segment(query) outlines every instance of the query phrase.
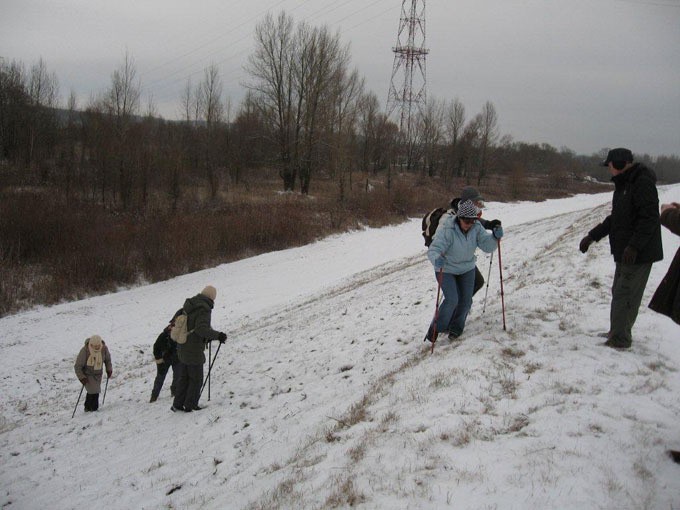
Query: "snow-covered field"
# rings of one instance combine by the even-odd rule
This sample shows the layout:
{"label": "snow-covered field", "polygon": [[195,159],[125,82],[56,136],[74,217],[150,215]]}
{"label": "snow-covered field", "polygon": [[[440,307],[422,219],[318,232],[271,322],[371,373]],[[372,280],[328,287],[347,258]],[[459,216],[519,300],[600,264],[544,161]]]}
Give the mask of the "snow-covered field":
{"label": "snow-covered field", "polygon": [[[0,320],[0,504],[3,509],[148,509],[163,508],[306,509],[357,506],[362,508],[551,509],[680,509],[680,467],[667,457],[666,449],[680,447],[680,327],[645,308],[680,242],[663,228],[665,260],[654,265],[629,353],[605,348],[598,334],[608,330],[609,292],[614,267],[606,240],[592,246],[587,256],[577,251],[580,238],[609,212],[611,193],[538,203],[488,204],[484,217],[503,219],[506,233],[502,245],[507,331],[503,331],[497,254],[493,260],[486,308],[483,314],[485,288],[478,293],[460,346],[441,339],[431,356],[422,339],[435,307],[436,281],[422,245],[418,218],[397,227],[361,231],[179,277],[165,282],[15,315]],[[155,371],[150,347],[183,299],[197,293],[208,283],[219,289],[212,324],[230,335],[214,363],[210,400],[203,394],[204,411],[188,414],[170,412],[170,373],[158,402],[148,403]],[[83,414],[82,401],[71,419],[80,388],[72,364],[86,336],[101,334],[111,350],[115,370],[100,412]],[[680,186],[659,188],[661,202],[680,201]],[[486,277],[490,260],[480,252],[478,265]]]}

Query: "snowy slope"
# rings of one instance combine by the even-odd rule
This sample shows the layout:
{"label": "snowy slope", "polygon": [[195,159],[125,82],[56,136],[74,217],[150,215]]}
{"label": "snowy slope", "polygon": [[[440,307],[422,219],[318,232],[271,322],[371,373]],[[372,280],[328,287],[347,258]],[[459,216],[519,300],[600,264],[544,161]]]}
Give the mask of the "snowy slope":
{"label": "snowy slope", "polygon": [[[482,313],[485,289],[476,296],[462,344],[456,347],[443,338],[431,356],[421,339],[434,310],[436,283],[419,234],[419,219],[385,229],[370,229],[327,239],[305,247],[272,253],[146,286],[0,319],[0,360],[0,506],[13,509],[130,508],[329,508],[333,507],[503,509],[680,508],[680,468],[664,455],[668,447],[680,448],[680,327],[642,306],[631,352],[620,352],[602,346],[598,334],[607,330],[613,264],[606,241],[593,245],[587,256],[578,252],[578,240],[608,213],[611,193],[537,203],[489,204],[484,217],[502,219],[507,233],[502,245],[507,331],[502,329],[497,255],[493,258],[486,310]],[[230,336],[216,359],[207,409],[189,414],[170,413],[169,376],[157,403],[148,404],[155,369],[151,352],[153,341],[185,298],[200,291],[208,283],[219,289],[212,324]],[[73,361],[85,338],[96,333],[102,336],[111,350],[115,371],[99,413],[83,414],[81,404],[71,420],[80,386],[73,373]],[[680,244],[679,239],[663,229],[665,260],[654,265],[644,300],[645,306]],[[661,202],[680,201],[680,186],[660,188]],[[478,265],[486,277],[490,259],[480,253]]]}

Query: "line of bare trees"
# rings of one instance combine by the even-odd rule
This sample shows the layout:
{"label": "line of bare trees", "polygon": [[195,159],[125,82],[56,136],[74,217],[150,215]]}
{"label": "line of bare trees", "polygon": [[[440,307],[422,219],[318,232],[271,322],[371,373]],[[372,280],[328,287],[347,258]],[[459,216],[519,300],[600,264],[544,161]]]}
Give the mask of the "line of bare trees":
{"label": "line of bare trees", "polygon": [[[481,184],[493,173],[521,177],[535,172],[558,176],[591,172],[599,155],[580,157],[568,149],[517,142],[499,133],[497,112],[492,102],[486,102],[480,112],[468,119],[464,105],[458,98],[451,100],[430,99],[418,118],[412,141],[404,140],[394,123],[387,118],[375,93],[367,90],[358,70],[350,68],[350,48],[326,27],[314,27],[305,22],[297,23],[284,12],[277,16],[267,15],[255,28],[255,48],[246,65],[249,78],[245,97],[233,115],[230,100],[225,98],[217,66],[206,68],[202,81],[194,86],[189,80],[178,102],[182,121],[165,121],[157,117],[153,100],[141,105],[141,85],[132,56],[126,53],[120,66],[112,72],[110,86],[81,107],[72,91],[65,107],[59,108],[59,80],[42,59],[26,70],[22,63],[0,59],[0,158],[3,182],[49,185],[66,198],[76,195],[114,209],[146,209],[155,196],[175,211],[188,189],[199,187],[208,190],[205,200],[215,200],[222,191],[248,177],[255,168],[277,168],[283,189],[309,194],[315,174],[335,180],[340,199],[370,176],[384,172],[390,186],[392,171],[408,171],[452,183],[461,178]],[[680,179],[680,162],[675,155],[650,161],[663,181]],[[414,151],[404,166],[405,146]]]}

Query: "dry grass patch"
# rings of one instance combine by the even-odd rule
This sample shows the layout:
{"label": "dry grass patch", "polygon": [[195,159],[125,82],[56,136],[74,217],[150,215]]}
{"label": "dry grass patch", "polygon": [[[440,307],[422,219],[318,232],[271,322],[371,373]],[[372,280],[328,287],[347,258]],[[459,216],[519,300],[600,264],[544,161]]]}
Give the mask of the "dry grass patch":
{"label": "dry grass patch", "polygon": [[326,500],[324,504],[323,508],[336,508],[348,505],[349,506],[354,506],[360,504],[365,503],[368,498],[356,488],[353,479],[349,478],[336,477],[333,483],[333,490]]}
{"label": "dry grass patch", "polygon": [[526,353],[523,351],[514,347],[507,347],[503,349],[502,349],[501,353],[503,357],[508,358],[519,358],[524,357]]}

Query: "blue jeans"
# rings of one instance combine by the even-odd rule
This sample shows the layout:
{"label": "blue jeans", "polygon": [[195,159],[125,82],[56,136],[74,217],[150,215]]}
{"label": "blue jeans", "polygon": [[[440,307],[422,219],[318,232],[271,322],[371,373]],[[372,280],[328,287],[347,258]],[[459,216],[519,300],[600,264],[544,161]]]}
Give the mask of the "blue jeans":
{"label": "blue jeans", "polygon": [[[458,275],[446,273],[442,273],[442,278],[441,287],[445,298],[439,308],[437,324],[437,332],[442,332],[449,331],[459,336],[463,331],[468,314],[471,308],[475,277],[475,268],[468,272]],[[434,275],[439,279],[439,272]]]}

